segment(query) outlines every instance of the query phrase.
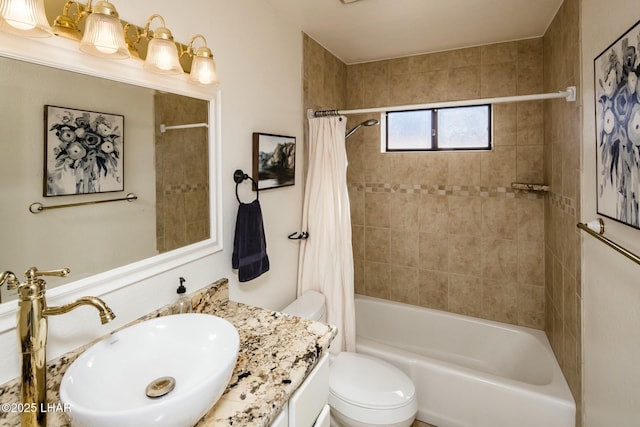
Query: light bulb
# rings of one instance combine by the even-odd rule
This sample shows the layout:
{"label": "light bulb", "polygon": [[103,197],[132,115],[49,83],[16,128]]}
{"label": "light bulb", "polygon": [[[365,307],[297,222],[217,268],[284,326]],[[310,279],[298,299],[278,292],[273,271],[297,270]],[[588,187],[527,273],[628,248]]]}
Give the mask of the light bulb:
{"label": "light bulb", "polygon": [[22,0],[17,0],[12,3],[13,7],[8,11],[8,15],[4,16],[4,17],[8,24],[19,30],[29,30],[34,29],[36,25],[32,18],[28,5]]}
{"label": "light bulb", "polygon": [[52,32],[46,17],[44,10],[44,4],[43,0],[0,0],[0,30],[23,36],[32,37],[48,37],[52,35]]}

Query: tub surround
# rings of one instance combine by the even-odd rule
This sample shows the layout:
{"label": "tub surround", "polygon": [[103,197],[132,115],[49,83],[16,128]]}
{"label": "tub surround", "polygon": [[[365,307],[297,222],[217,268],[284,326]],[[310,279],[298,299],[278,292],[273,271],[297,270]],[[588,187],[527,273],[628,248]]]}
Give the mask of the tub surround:
{"label": "tub surround", "polygon": [[[237,362],[229,384],[222,397],[200,421],[196,427],[232,425],[253,426],[268,426],[316,364],[322,354],[326,351],[337,332],[335,327],[228,300],[228,279],[222,279],[192,295],[193,311],[215,315],[230,321],[237,329],[240,336],[240,349]],[[48,426],[64,427],[71,426],[60,405],[59,388],[62,377],[70,364],[85,350],[96,342],[92,342],[48,363],[47,401],[51,408],[48,417]],[[20,380],[16,379],[0,386],[1,403],[20,402]],[[8,426],[20,426],[20,414],[0,412],[0,424]],[[167,305],[137,320],[133,323],[172,313],[173,305]]]}

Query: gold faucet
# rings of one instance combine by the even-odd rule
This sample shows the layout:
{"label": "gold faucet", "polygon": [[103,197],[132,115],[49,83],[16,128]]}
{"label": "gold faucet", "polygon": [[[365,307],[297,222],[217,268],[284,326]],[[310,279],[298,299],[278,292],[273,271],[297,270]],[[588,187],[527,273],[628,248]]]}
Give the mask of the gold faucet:
{"label": "gold faucet", "polygon": [[90,305],[98,309],[102,325],[116,318],[114,313],[102,300],[96,297],[83,297],[63,306],[48,307],[45,298],[45,281],[39,276],[48,276],[67,277],[71,271],[67,268],[50,271],[38,271],[35,266],[25,272],[27,281],[21,285],[13,272],[8,271],[0,273],[0,285],[6,282],[8,289],[18,289],[18,322],[17,329],[22,357],[21,376],[21,401],[25,407],[34,411],[23,411],[21,415],[21,427],[45,427],[47,410],[46,405],[46,366],[47,316],[66,313],[82,305]]}

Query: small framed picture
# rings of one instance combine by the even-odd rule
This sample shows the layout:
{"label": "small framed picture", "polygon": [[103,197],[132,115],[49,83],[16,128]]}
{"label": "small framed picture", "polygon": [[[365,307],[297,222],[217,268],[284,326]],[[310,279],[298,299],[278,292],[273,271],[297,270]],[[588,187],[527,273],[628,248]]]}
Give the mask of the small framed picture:
{"label": "small framed picture", "polygon": [[253,177],[258,186],[258,190],[269,189],[295,185],[295,163],[296,141],[295,137],[262,133],[253,133]]}
{"label": "small framed picture", "polygon": [[43,197],[124,191],[124,165],[123,161],[124,133],[124,116],[120,115],[88,111],[64,107],[45,105],[45,144]]}

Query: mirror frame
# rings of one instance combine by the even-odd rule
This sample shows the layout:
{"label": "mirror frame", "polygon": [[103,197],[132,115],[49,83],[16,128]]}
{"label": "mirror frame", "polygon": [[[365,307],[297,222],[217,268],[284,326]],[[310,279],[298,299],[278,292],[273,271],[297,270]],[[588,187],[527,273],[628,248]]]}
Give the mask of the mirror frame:
{"label": "mirror frame", "polygon": [[[191,84],[187,80],[187,73],[180,76],[166,76],[145,72],[140,59],[114,60],[102,59],[81,53],[78,48],[78,43],[58,36],[42,39],[26,38],[0,32],[0,56],[134,85],[173,93],[209,101],[209,158],[210,238],[193,244],[58,286],[47,291],[47,298],[54,300],[62,298],[71,300],[86,295],[100,296],[113,291],[130,286],[146,278],[163,273],[222,250],[223,235],[222,230],[221,165],[221,89]],[[0,333],[15,328],[15,317],[17,309],[17,299],[0,304]],[[67,266],[37,266],[43,269],[55,269]],[[22,281],[23,271],[14,271]],[[11,265],[0,268],[11,269]]]}

